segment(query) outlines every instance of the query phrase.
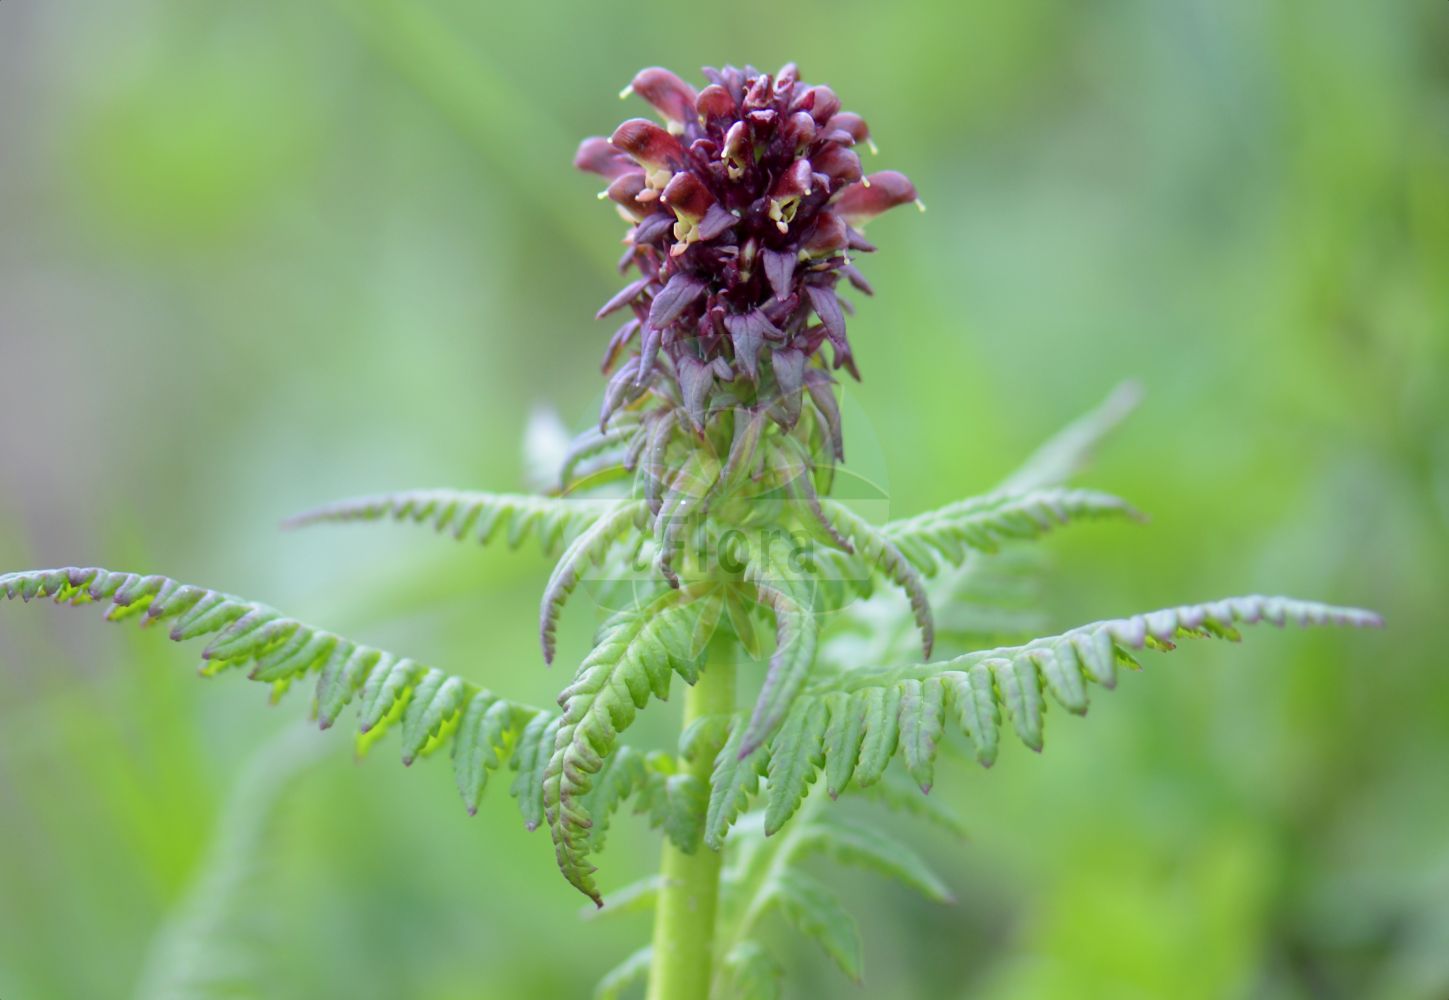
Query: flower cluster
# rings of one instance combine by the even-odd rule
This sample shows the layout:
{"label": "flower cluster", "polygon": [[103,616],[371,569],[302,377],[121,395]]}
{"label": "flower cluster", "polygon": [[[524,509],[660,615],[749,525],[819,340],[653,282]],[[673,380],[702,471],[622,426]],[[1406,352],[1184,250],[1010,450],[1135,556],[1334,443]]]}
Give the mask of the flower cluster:
{"label": "flower cluster", "polygon": [[850,253],[872,250],[859,231],[866,221],[892,207],[918,199],[907,177],[891,170],[865,176],[855,147],[870,140],[865,120],[844,110],[830,87],[803,84],[793,63],[772,76],[749,68],[704,69],[710,84],[698,92],[667,69],[641,70],[625,93],[641,96],[659,112],[664,124],[631,118],[609,137],[584,140],[574,164],[610,180],[606,193],[631,226],[620,270],[637,269],[639,276],[603,306],[600,317],[625,309],[629,317],[611,338],[603,361],[606,374],[635,343],[638,349],[612,374],[601,421],[662,382],[702,430],[719,382],[732,383],[731,402],[754,401],[788,424],[800,410],[787,401],[829,378],[821,351],[829,344],[832,364],[859,378],[846,333],[845,307],[835,289],[842,276],[867,295],[871,289],[850,261]]}

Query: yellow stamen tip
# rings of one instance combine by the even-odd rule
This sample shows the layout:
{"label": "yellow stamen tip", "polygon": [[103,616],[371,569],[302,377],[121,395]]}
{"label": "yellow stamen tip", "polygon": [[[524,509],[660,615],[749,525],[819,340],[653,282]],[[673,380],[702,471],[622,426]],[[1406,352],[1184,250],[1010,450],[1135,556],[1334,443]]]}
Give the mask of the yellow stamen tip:
{"label": "yellow stamen tip", "polygon": [[873,155],[877,155],[879,152],[879,148],[873,139],[867,139],[868,148]]}
{"label": "yellow stamen tip", "polygon": [[915,204],[920,212],[924,213],[927,207],[921,199],[917,198],[915,201]]}
{"label": "yellow stamen tip", "polygon": [[622,100],[626,99],[634,93],[634,89],[631,83],[623,89],[619,94],[619,98]]}
{"label": "yellow stamen tip", "polygon": [[861,179],[862,186],[868,188],[872,186],[870,181],[868,177],[863,176]]}

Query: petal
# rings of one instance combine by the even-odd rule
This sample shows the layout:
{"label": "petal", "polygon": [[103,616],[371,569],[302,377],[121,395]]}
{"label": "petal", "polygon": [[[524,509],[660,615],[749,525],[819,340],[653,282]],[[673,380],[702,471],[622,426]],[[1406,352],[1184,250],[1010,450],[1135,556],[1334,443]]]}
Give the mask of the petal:
{"label": "petal", "polygon": [[652,206],[644,205],[637,200],[638,196],[646,187],[644,173],[634,166],[631,172],[618,176],[605,191],[607,197],[618,204],[638,221],[651,211]]}
{"label": "petal", "polygon": [[851,112],[840,112],[832,117],[825,126],[826,133],[838,131],[848,134],[854,143],[868,142],[870,137],[868,125],[859,115]]}
{"label": "petal", "polygon": [[829,177],[835,190],[860,180],[863,175],[860,158],[853,150],[834,142],[828,142],[811,156],[811,164],[816,171]]}
{"label": "petal", "polygon": [[621,95],[626,97],[631,93],[637,94],[653,106],[668,121],[683,124],[694,117],[696,94],[692,87],[670,71],[659,67],[651,67],[640,71]]}
{"label": "petal", "polygon": [[613,147],[608,140],[601,137],[590,137],[581,142],[575,155],[574,166],[578,169],[599,174],[607,178],[615,178],[623,174],[637,170],[637,166],[626,156]]}
{"label": "petal", "polygon": [[797,156],[803,152],[815,141],[817,130],[815,121],[809,114],[802,111],[794,113],[787,118],[781,130],[782,135],[788,144],[787,149],[792,147]]}
{"label": "petal", "polygon": [[794,162],[788,170],[781,175],[770,191],[770,197],[777,199],[803,197],[811,192],[814,172],[810,161],[802,159]]}
{"label": "petal", "polygon": [[707,124],[716,124],[735,117],[738,112],[736,103],[727,90],[717,84],[712,84],[700,92],[695,102],[695,111]]}
{"label": "petal", "polygon": [[704,217],[710,206],[715,203],[714,197],[696,175],[687,171],[681,171],[673,176],[661,194],[661,200],[679,219],[688,219],[696,222]]}
{"label": "petal", "polygon": [[846,248],[849,241],[848,230],[843,220],[833,212],[825,211],[819,214],[814,228],[801,249],[812,256],[828,256]]}
{"label": "petal", "polygon": [[825,124],[840,111],[840,101],[831,88],[824,85],[818,85],[807,89],[795,99],[791,111],[807,111],[817,123]]}
{"label": "petal", "polygon": [[675,137],[658,125],[647,120],[638,118],[626,121],[615,130],[609,141],[614,148],[630,156],[637,162],[651,169],[676,169],[684,162],[684,151]]}
{"label": "petal", "polygon": [[753,161],[752,146],[749,136],[748,127],[744,121],[736,121],[727,131],[720,159],[725,163],[727,174],[730,180],[738,180]]}
{"label": "petal", "polygon": [[918,200],[916,189],[907,176],[895,171],[883,171],[870,175],[869,178],[844,189],[833,202],[832,208],[852,226],[858,227],[876,216],[896,206]]}

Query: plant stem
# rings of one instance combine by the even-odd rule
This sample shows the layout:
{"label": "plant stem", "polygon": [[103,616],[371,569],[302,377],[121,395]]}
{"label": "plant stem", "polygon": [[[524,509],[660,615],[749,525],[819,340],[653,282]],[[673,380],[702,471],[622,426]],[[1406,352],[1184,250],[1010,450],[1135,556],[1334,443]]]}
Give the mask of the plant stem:
{"label": "plant stem", "polygon": [[[662,851],[661,872],[664,882],[658,898],[652,944],[652,956],[647,1000],[707,1000],[710,991],[715,927],[722,855],[700,843],[692,853],[684,853],[666,838]],[[739,646],[729,630],[721,627],[710,642],[708,661],[695,685],[686,694],[683,723],[685,727],[703,716],[727,714],[735,709],[735,662]],[[718,746],[700,746],[686,768],[708,786]]]}

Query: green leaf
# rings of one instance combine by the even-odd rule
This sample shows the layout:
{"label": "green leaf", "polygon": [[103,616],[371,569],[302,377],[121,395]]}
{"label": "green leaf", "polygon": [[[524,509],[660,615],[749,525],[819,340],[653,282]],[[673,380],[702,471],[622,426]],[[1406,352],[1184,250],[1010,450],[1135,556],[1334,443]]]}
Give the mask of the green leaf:
{"label": "green leaf", "polygon": [[585,919],[590,920],[633,913],[648,912],[656,906],[659,894],[666,882],[661,874],[653,874],[609,893],[605,907],[585,906],[580,915]]}
{"label": "green leaf", "polygon": [[769,540],[760,559],[748,566],[747,577],[756,586],[762,602],[770,606],[776,618],[776,648],[742,740],[740,753],[748,755],[768,740],[783,722],[814,665],[819,623],[807,594],[779,550],[783,543]]}
{"label": "green leaf", "polygon": [[865,718],[858,705],[847,693],[836,691],[826,696],[825,700],[829,721],[823,741],[828,795],[837,798],[848,786],[855,769],[865,731]]}
{"label": "green leaf", "polygon": [[644,982],[648,976],[652,962],[652,949],[647,946],[636,951],[602,978],[594,991],[594,1000],[618,1000],[630,987]]}
{"label": "green leaf", "polygon": [[488,692],[479,691],[473,694],[467,703],[453,742],[454,769],[459,791],[470,816],[476,814],[483,791],[491,772],[497,770],[507,757],[511,747],[519,739],[522,729],[520,714],[514,706]]}
{"label": "green leaf", "polygon": [[727,832],[747,806],[749,798],[758,790],[759,781],[769,760],[769,754],[765,748],[758,749],[742,758],[740,754],[744,733],[744,725],[742,720],[732,727],[729,738],[716,756],[712,774],[704,837],[705,844],[713,850],[722,850]]}
{"label": "green leaf", "polygon": [[943,733],[945,690],[940,678],[928,678],[922,681],[910,680],[902,682],[899,721],[900,734],[899,739],[908,772],[924,793],[929,791],[933,783],[934,760],[938,743]]}
{"label": "green leaf", "polygon": [[324,523],[386,520],[430,525],[438,532],[449,531],[455,539],[472,538],[485,545],[503,536],[511,548],[519,547],[529,536],[536,537],[545,553],[551,554],[613,508],[617,501],[548,497],[439,489],[428,489],[346,499],[296,515],[283,523],[289,529]]}
{"label": "green leaf", "polygon": [[948,687],[961,727],[975,745],[977,759],[984,766],[989,766],[995,761],[999,748],[999,729],[1001,718],[990,668],[984,663],[974,665],[967,671],[945,671],[940,677]]}
{"label": "green leaf", "polygon": [[1053,488],[1017,493],[999,493],[962,500],[909,519],[893,521],[882,527],[881,534],[894,541],[907,558],[926,575],[934,575],[943,564],[960,566],[970,552],[995,552],[1007,541],[1036,539],[1056,526],[1080,519],[1118,517],[1142,520],[1142,515],[1120,498],[1091,490]]}
{"label": "green leaf", "polygon": [[[0,575],[0,593],[7,598],[51,597],[58,603],[76,605],[109,602],[107,617],[112,620],[139,619],[143,625],[170,622],[170,638],[176,642],[212,637],[203,654],[208,674],[223,666],[250,668],[249,677],[277,688],[311,673],[317,674],[315,704],[322,729],[332,726],[347,706],[356,703],[362,735],[359,749],[363,751],[400,720],[405,762],[454,740],[452,759],[460,793],[469,812],[475,811],[489,772],[502,766],[513,751],[512,745],[524,720],[542,730],[555,716],[501,698],[464,679],[305,624],[256,602],[161,577],[114,572],[96,568],[67,568]],[[520,752],[531,748],[529,740],[518,738]],[[524,796],[525,820],[531,815],[528,796]]]}
{"label": "green leaf", "polygon": [[569,597],[581,581],[590,566],[601,563],[623,534],[633,527],[641,527],[647,510],[643,501],[621,501],[614,508],[603,514],[571,543],[556,565],[545,588],[540,608],[540,637],[546,663],[552,663],[556,648],[556,632],[559,617]]}
{"label": "green leaf", "polygon": [[709,603],[699,591],[669,591],[644,606],[617,614],[606,624],[595,647],[581,665],[574,681],[560,695],[563,717],[544,774],[543,802],[560,869],[571,883],[602,905],[592,874],[596,869],[590,862],[593,818],[589,811],[588,796],[607,758],[614,750],[619,733],[632,724],[637,710],[646,706],[651,697],[666,698],[675,672],[692,684],[696,678],[700,656],[693,648],[696,622]]}
{"label": "green leaf", "polygon": [[829,715],[825,702],[813,700],[798,711],[790,713],[773,744],[768,767],[769,780],[765,821],[765,832],[767,836],[779,831],[795,812],[825,761],[824,739]]}
{"label": "green leaf", "polygon": [[895,753],[898,745],[901,690],[897,685],[886,688],[868,688],[854,696],[861,706],[865,730],[855,775],[856,785],[866,788],[880,779]]}
{"label": "green leaf", "polygon": [[1067,426],[1038,448],[1000,487],[1002,491],[1018,493],[1061,485],[1081,473],[1090,462],[1098,446],[1136,407],[1143,393],[1139,384],[1129,381],[1117,385],[1102,403]]}
{"label": "green leaf", "polygon": [[921,576],[891,537],[881,529],[868,523],[844,505],[833,501],[821,501],[822,509],[839,534],[852,541],[855,551],[854,557],[844,557],[873,571],[879,571],[907,595],[917,627],[921,635],[924,656],[929,659],[934,644],[935,628],[931,605]]}
{"label": "green leaf", "polygon": [[920,818],[937,826],[956,837],[964,840],[968,831],[960,817],[943,801],[940,795],[923,794],[914,783],[892,771],[888,771],[881,781],[865,789],[852,789],[853,793],[880,802],[892,810]]}
{"label": "green leaf", "polygon": [[855,822],[821,818],[813,821],[804,831],[800,840],[800,850],[824,854],[839,863],[871,870],[899,881],[931,900],[940,903],[953,903],[955,898],[944,882],[934,873],[926,862],[907,845],[895,838],[872,827]]}
{"label": "green leaf", "polygon": [[[997,754],[999,714],[1004,708],[1021,740],[1034,749],[1042,748],[1044,689],[1073,712],[1086,711],[1086,681],[1112,682],[1114,663],[1135,666],[1134,652],[1144,649],[1171,651],[1182,638],[1237,639],[1239,626],[1267,622],[1278,625],[1375,627],[1382,623],[1378,615],[1368,611],[1277,597],[1250,596],[1162,610],[1128,618],[1098,622],[1022,645],[973,652],[950,660],[897,668],[857,669],[811,687],[802,697],[825,697],[844,690],[865,707],[867,731],[856,773],[856,783],[864,784],[867,761],[883,769],[883,758],[894,752],[895,734],[877,726],[886,698],[910,695],[912,682],[939,678],[949,691],[960,723],[976,743],[978,760],[989,765]],[[918,771],[932,755],[926,741],[905,739]],[[872,741],[888,741],[890,751]]]}
{"label": "green leaf", "polygon": [[715,991],[714,995],[735,1000],[779,1000],[784,970],[767,950],[754,941],[744,941],[734,946],[723,960],[718,976],[722,988]]}
{"label": "green leaf", "polygon": [[861,979],[862,963],[860,935],[855,922],[837,898],[815,879],[797,870],[787,868],[769,892],[770,900],[799,932],[815,940],[849,978],[858,983]]}
{"label": "green leaf", "polygon": [[511,766],[517,773],[510,790],[519,803],[528,830],[535,830],[544,820],[544,776],[562,719],[555,715],[540,713],[531,719],[520,735],[519,742],[511,761]]}

